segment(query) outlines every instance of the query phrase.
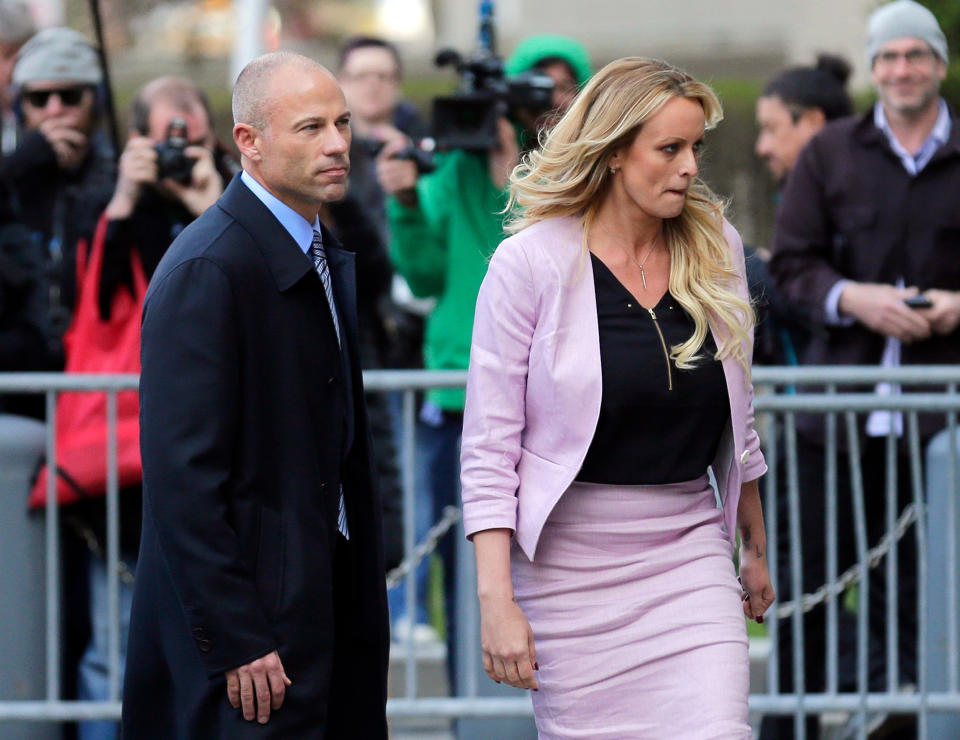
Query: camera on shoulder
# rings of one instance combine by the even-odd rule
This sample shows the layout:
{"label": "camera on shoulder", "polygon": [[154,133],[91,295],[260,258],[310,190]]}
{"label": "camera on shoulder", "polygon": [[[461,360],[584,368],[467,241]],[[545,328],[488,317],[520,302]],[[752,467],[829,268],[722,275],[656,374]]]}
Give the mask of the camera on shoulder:
{"label": "camera on shoulder", "polygon": [[551,110],[554,83],[551,77],[530,72],[506,77],[503,59],[494,53],[493,1],[485,0],[480,4],[479,48],[471,57],[463,58],[456,50],[446,49],[439,52],[435,60],[437,66],[454,66],[460,78],[460,88],[452,95],[435,98],[433,102],[433,136],[437,150],[461,149],[471,151],[489,151],[499,144],[497,121],[500,117],[515,118],[516,111],[522,109],[535,115]]}

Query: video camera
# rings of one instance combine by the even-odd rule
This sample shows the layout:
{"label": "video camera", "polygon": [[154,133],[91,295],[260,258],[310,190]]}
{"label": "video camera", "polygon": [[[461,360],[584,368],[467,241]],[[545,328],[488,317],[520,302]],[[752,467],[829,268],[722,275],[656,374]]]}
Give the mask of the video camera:
{"label": "video camera", "polygon": [[510,77],[505,74],[503,60],[494,53],[493,0],[481,0],[479,9],[480,19],[477,53],[465,60],[456,50],[446,49],[439,52],[434,60],[437,66],[454,66],[460,77],[460,89],[454,94],[436,98],[433,103],[433,127],[437,150],[461,149],[471,151],[488,151],[498,145],[497,119],[503,116],[510,116],[519,108],[537,114],[551,109],[554,83],[549,76],[527,73]]}
{"label": "video camera", "polygon": [[174,118],[169,123],[165,140],[155,145],[154,149],[157,153],[158,180],[168,178],[185,185],[189,184],[192,179],[192,169],[197,160],[185,155],[184,151],[189,144],[187,137],[187,124],[183,118]]}

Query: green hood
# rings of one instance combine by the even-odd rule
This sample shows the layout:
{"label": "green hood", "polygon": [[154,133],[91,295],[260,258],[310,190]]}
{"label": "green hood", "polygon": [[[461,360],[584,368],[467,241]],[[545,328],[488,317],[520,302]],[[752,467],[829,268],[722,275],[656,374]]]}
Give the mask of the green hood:
{"label": "green hood", "polygon": [[520,74],[528,71],[542,60],[553,57],[561,59],[571,66],[579,86],[583,86],[591,76],[593,71],[588,53],[584,45],[569,37],[551,34],[530,36],[520,42],[506,62],[505,71],[508,76]]}

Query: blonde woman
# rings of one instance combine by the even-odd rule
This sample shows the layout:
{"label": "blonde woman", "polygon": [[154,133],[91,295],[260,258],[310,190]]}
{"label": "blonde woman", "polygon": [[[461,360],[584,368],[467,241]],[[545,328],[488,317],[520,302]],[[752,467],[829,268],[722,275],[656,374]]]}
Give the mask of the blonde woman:
{"label": "blonde woman", "polygon": [[[747,738],[748,655],[744,616],[760,620],[773,599],[757,480],[767,469],[753,427],[750,367],[753,317],[744,281],[742,243],[723,215],[723,206],[696,177],[704,133],[721,119],[720,103],[708,87],[661,61],[629,57],[611,63],[593,78],[561,120],[511,176],[512,235],[495,252],[478,298],[462,440],[464,525],[476,548],[484,668],[497,681],[532,690],[538,730],[542,739]],[[733,544],[739,530],[741,587],[733,568]],[[722,507],[708,481],[708,468],[715,474]]]}

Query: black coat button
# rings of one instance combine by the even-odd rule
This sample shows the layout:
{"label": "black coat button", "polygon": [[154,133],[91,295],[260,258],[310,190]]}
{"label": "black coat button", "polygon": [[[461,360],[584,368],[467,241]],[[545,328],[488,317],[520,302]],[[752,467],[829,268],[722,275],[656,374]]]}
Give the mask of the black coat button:
{"label": "black coat button", "polygon": [[201,639],[196,642],[201,652],[205,653],[209,653],[212,649],[212,643],[207,639]]}
{"label": "black coat button", "polygon": [[327,383],[329,385],[333,385],[336,381],[336,377],[332,376],[328,378]]}

